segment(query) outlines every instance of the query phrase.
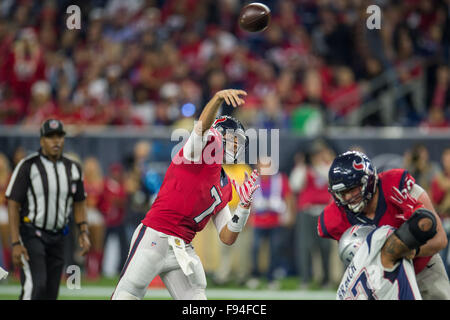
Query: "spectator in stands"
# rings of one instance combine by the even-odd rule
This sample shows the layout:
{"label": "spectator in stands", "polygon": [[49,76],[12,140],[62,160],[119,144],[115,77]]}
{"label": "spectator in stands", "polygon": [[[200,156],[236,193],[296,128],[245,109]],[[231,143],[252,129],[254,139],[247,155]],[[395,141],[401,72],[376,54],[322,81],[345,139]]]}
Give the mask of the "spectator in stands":
{"label": "spectator in stands", "polygon": [[288,118],[286,113],[282,107],[279,97],[276,93],[272,92],[265,95],[262,102],[261,109],[257,114],[256,126],[260,128],[269,129],[283,129],[288,128],[289,123]]}
{"label": "spectator in stands", "polygon": [[[418,58],[414,56],[414,45],[411,33],[405,26],[399,26],[394,35],[394,40],[396,52],[395,65],[397,76],[400,83],[407,86],[412,86],[419,78],[423,72],[423,67],[417,63],[411,66],[412,62]],[[424,103],[423,101],[419,102],[422,97],[417,97],[421,92],[422,85],[419,85],[414,88],[416,90],[411,90],[405,95],[400,96],[396,104],[398,111],[400,125],[408,125],[415,124],[421,120]]]}
{"label": "spectator in stands", "polygon": [[325,111],[326,106],[325,103],[325,95],[326,89],[325,84],[318,69],[310,68],[305,71],[302,83],[303,91],[303,101],[291,112],[291,127],[295,133],[296,132],[307,134],[315,134],[319,133],[327,122],[329,117]]}
{"label": "spectator in stands", "polygon": [[251,252],[252,266],[251,279],[247,282],[247,286],[254,288],[259,286],[262,274],[260,270],[259,258],[261,253],[262,244],[266,238],[269,242],[269,255],[268,268],[265,273],[265,277],[268,281],[269,288],[275,289],[279,289],[279,279],[287,275],[287,269],[285,256],[291,248],[290,244],[286,242],[288,230],[293,224],[294,214],[294,200],[289,185],[288,177],[283,173],[278,173],[271,175],[267,175],[260,169],[270,167],[270,158],[264,157],[258,160],[257,168],[260,173],[260,188],[254,193],[254,202],[252,208],[253,213],[250,217],[250,223],[253,228],[253,240]]}
{"label": "spectator in stands", "polygon": [[[2,17],[0,17],[0,66],[4,66],[5,60],[8,56],[9,51],[11,46],[14,41],[14,31],[9,28],[10,25],[6,19]],[[5,81],[4,80],[6,79],[0,79],[0,83]],[[0,76],[2,75],[0,71]]]}
{"label": "spectator in stands", "polygon": [[46,81],[41,80],[34,83],[31,89],[31,97],[30,104],[28,108],[28,114],[24,120],[24,125],[39,125],[49,118],[53,117],[57,117],[57,108],[55,104],[52,99],[51,93],[51,89],[50,84]]}
{"label": "spectator in stands", "polygon": [[426,146],[421,143],[416,143],[411,149],[406,151],[404,157],[405,167],[409,172],[413,176],[414,176],[417,183],[428,192],[430,191],[431,183],[434,176],[435,176],[439,169],[437,164],[431,161],[430,162],[429,152]]}
{"label": "spectator in stands", "polygon": [[45,79],[45,63],[43,53],[35,32],[32,28],[24,28],[19,32],[17,40],[12,45],[3,65],[0,69],[0,78],[10,86],[13,92],[13,96],[21,98],[26,107],[28,113],[28,106],[32,91],[33,84],[37,81]]}
{"label": "spectator in stands", "polygon": [[127,239],[130,240],[133,232],[148,211],[156,196],[162,183],[161,178],[158,173],[153,170],[150,162],[152,150],[152,146],[148,141],[142,140],[135,144],[132,155],[126,159],[126,182],[125,184],[128,196],[127,201],[127,210],[126,221]]}
{"label": "spectator in stands", "polygon": [[0,123],[2,124],[11,125],[18,124],[26,114],[26,107],[23,100],[18,97],[13,95],[12,91],[9,85],[5,83],[1,88],[0,93]]}
{"label": "spectator in stands", "polygon": [[353,43],[351,30],[348,25],[338,22],[338,13],[329,6],[323,4],[318,13],[320,18],[320,22],[313,32],[313,38],[315,41],[315,46],[321,56],[324,56],[329,63],[335,65],[351,65],[353,61],[352,57],[353,55]]}
{"label": "spectator in stands", "polygon": [[421,122],[420,127],[423,128],[431,130],[441,129],[445,129],[450,127],[450,122],[447,120],[446,115],[442,107],[436,106],[434,106],[429,109],[427,117],[424,121]]}
{"label": "spectator in stands", "polygon": [[119,241],[119,249],[118,256],[119,260],[118,265],[115,266],[115,270],[118,274],[122,268],[125,262],[127,255],[128,241],[125,228],[126,208],[126,203],[127,195],[125,187],[124,172],[123,166],[119,163],[114,163],[109,166],[108,174],[104,180],[104,188],[99,205],[101,211],[104,217],[106,228],[104,243],[106,247],[111,236],[115,235]]}
{"label": "spectator in stands", "polygon": [[14,150],[12,155],[11,160],[12,167],[15,167],[21,160],[27,156],[27,152],[23,146],[19,145]]}
{"label": "spectator in stands", "polygon": [[291,188],[297,196],[297,213],[295,223],[295,253],[298,271],[301,281],[301,287],[309,287],[312,283],[314,275],[312,262],[315,255],[319,252],[321,263],[321,272],[322,276],[321,283],[322,288],[331,286],[330,277],[330,257],[331,243],[319,237],[316,228],[317,220],[319,216],[332,199],[328,191],[328,171],[334,157],[333,152],[324,141],[316,140],[313,143],[308,153],[309,163],[306,164],[301,158],[296,160],[296,164],[289,178]]}
{"label": "spectator in stands", "polygon": [[55,102],[57,106],[58,118],[62,121],[67,124],[80,124],[80,107],[73,103],[71,99],[71,91],[69,85],[63,84],[58,87],[57,95]]}
{"label": "spectator in stands", "polygon": [[256,75],[256,80],[248,90],[252,94],[262,100],[267,95],[276,93],[276,71],[273,65],[269,62],[262,60],[257,62],[257,67],[255,71]]}
{"label": "spectator in stands", "polygon": [[[450,240],[450,147],[447,147],[442,151],[441,160],[442,169],[434,178],[431,185],[431,191],[430,195],[435,207],[437,212],[440,216],[442,220],[442,224],[447,234],[448,239]],[[450,245],[448,245],[441,253],[444,264],[448,275],[450,276]]]}
{"label": "spectator in stands", "polygon": [[430,90],[432,94],[431,97],[431,106],[442,109],[446,109],[450,104],[450,73],[448,65],[439,65],[436,71],[436,76],[435,85],[433,89],[434,90]]}
{"label": "spectator in stands", "polygon": [[[331,108],[339,106],[338,119],[331,118],[329,124],[348,124],[350,111],[359,106],[359,99],[373,100],[373,91],[368,97],[361,97],[360,83],[371,79],[375,73],[365,73],[365,61],[378,62],[373,69],[388,81],[385,90],[408,87],[413,80],[423,80],[424,68],[433,78],[433,64],[440,63],[443,71],[448,63],[448,5],[445,1],[389,2],[382,5],[383,27],[378,31],[360,27],[367,21],[365,2],[310,2],[300,4],[296,1],[265,1],[272,11],[271,26],[264,33],[254,34],[242,31],[236,22],[241,6],[239,2],[200,0],[194,1],[134,1],[126,4],[116,1],[87,1],[83,6],[82,30],[58,29],[61,22],[57,17],[65,17],[67,7],[64,1],[2,2],[3,18],[0,22],[0,84],[8,84],[11,90],[9,100],[22,99],[25,114],[6,121],[17,123],[29,114],[28,109],[32,85],[39,80],[49,81],[55,100],[60,86],[68,86],[71,93],[69,98],[79,109],[79,122],[88,125],[142,125],[135,118],[122,120],[122,115],[129,116],[130,106],[142,103],[137,101],[137,96],[124,94],[142,86],[147,91],[145,101],[151,101],[155,106],[155,124],[171,125],[184,116],[159,94],[164,83],[173,82],[178,84],[188,78],[203,89],[203,96],[207,97],[231,83],[246,90],[261,100],[269,91],[278,96],[282,109],[293,118],[304,118],[300,105],[311,104],[312,97],[306,84],[299,80],[312,69],[317,69],[321,76],[323,93],[329,93],[326,105]],[[415,124],[427,117],[422,106],[439,106],[444,109],[449,99],[448,80],[436,85],[427,79],[428,87],[417,81],[417,88],[408,91],[394,106],[403,112],[397,122],[401,125]],[[338,84],[331,88],[324,70],[337,69]],[[374,117],[364,120],[372,125],[390,125],[390,117]],[[108,73],[118,69],[114,83],[108,82]],[[382,72],[389,68],[396,72],[391,79]],[[114,93],[119,86],[122,94],[118,101]],[[322,93],[320,99],[312,99],[320,104],[324,102]],[[224,108],[225,115],[231,113],[232,109]],[[186,102],[178,100],[177,109]],[[375,105],[389,105],[382,100]],[[312,110],[305,110],[308,118]],[[0,123],[6,122],[0,114]],[[6,99],[0,96],[0,104]]]}
{"label": "spectator in stands", "polygon": [[297,82],[296,76],[294,72],[286,68],[281,71],[277,81],[277,85],[276,94],[279,98],[284,111],[290,114],[294,108],[298,106],[302,102],[303,96],[301,84]]}
{"label": "spectator in stands", "polygon": [[[365,101],[375,101],[381,97],[387,86],[386,84],[380,85],[372,85],[372,83],[376,83],[377,79],[381,76],[383,71],[382,66],[380,60],[372,56],[368,56],[365,60],[363,69],[364,77],[360,82],[362,92],[365,92],[364,97]],[[381,126],[387,124],[386,117],[383,113],[383,109],[380,109],[375,112],[368,115],[362,119],[361,126]],[[389,121],[393,121],[390,118]]]}
{"label": "spectator in stands", "polygon": [[155,115],[155,106],[154,102],[149,99],[147,90],[142,86],[137,86],[134,91],[134,98],[135,102],[132,107],[132,116],[143,125],[150,125],[154,123]]}
{"label": "spectator in stands", "polygon": [[334,74],[335,84],[327,94],[326,98],[328,106],[327,107],[330,112],[334,114],[335,119],[339,120],[342,117],[348,115],[357,109],[358,109],[361,103],[360,91],[358,85],[355,81],[354,74],[350,68],[345,66],[336,67]]}
{"label": "spectator in stands", "polygon": [[104,189],[104,182],[102,170],[99,161],[94,157],[87,157],[84,161],[83,166],[85,190],[87,196],[86,201],[87,219],[90,230],[91,249],[86,258],[86,262],[87,278],[91,280],[97,280],[101,273],[101,266],[103,255],[105,232],[105,220],[100,210],[100,202]]}
{"label": "spectator in stands", "polygon": [[60,52],[48,52],[47,55],[47,62],[48,64],[46,69],[48,82],[50,83],[53,93],[59,92],[61,87],[66,87],[69,93],[67,97],[69,101],[71,97],[70,94],[75,87],[77,83],[77,76],[75,66],[72,60],[67,57]]}
{"label": "spectator in stands", "polygon": [[[225,74],[222,70],[216,69],[211,69],[206,76],[207,81],[206,82],[202,89],[202,101],[208,101],[209,97],[214,93],[223,89],[227,86],[227,78]],[[228,114],[232,111],[230,106],[223,106],[222,114]],[[198,113],[202,111],[203,110],[198,110]],[[202,105],[206,105],[203,102]]]}

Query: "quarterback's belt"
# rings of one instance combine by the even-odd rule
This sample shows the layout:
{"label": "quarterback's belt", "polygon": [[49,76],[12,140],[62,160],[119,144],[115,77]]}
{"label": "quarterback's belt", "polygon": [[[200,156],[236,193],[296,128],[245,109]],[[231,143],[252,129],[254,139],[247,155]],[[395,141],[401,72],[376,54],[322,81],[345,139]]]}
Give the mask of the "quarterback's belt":
{"label": "quarterback's belt", "polygon": [[183,272],[187,276],[193,274],[194,270],[194,266],[199,262],[187,253],[186,248],[185,242],[181,239],[177,237],[168,235],[168,244],[172,247],[176,258]]}

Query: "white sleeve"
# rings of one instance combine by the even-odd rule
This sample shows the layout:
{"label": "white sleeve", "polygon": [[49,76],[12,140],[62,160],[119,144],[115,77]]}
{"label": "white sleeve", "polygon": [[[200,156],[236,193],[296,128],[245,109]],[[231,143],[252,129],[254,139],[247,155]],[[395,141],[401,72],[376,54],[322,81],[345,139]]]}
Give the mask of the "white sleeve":
{"label": "white sleeve", "polygon": [[218,232],[219,235],[222,229],[228,222],[232,218],[232,214],[228,205],[228,203],[226,206],[215,215],[212,216],[212,219]]}
{"label": "white sleeve", "polygon": [[206,144],[207,143],[209,130],[203,136],[199,135],[194,131],[196,130],[192,130],[192,132],[186,143],[183,148],[183,157],[190,161],[194,162],[199,161],[202,153],[202,151]]}
{"label": "white sleeve", "polygon": [[414,184],[411,189],[409,193],[414,199],[418,199],[423,192],[425,191],[422,187],[417,184]]}
{"label": "white sleeve", "polygon": [[291,188],[294,192],[298,192],[302,190],[303,189],[306,177],[306,168],[303,166],[296,166],[291,173],[289,179],[289,183]]}

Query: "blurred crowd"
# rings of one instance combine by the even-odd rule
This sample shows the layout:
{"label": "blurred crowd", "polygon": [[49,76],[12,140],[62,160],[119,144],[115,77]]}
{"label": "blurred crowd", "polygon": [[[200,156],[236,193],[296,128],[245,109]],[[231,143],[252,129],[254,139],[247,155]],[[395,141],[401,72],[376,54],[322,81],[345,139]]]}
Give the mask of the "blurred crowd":
{"label": "blurred crowd", "polygon": [[[140,126],[150,125],[183,126],[195,119],[214,92],[224,88],[242,88],[248,92],[245,107],[238,110],[224,107],[223,114],[237,112],[246,125],[264,128],[280,128],[302,133],[313,133],[328,125],[350,124],[375,126],[396,125],[422,125],[429,128],[449,127],[449,0],[368,1],[364,0],[303,0],[263,1],[273,11],[269,29],[260,33],[243,32],[237,24],[239,12],[245,1],[235,0],[97,0],[74,2],[81,8],[81,29],[68,29],[66,23],[70,15],[65,10],[75,1],[65,0],[2,0],[0,6],[0,124],[38,125],[47,117],[56,116],[66,123],[81,126],[97,125]],[[379,5],[382,13],[380,30],[369,30],[366,26],[367,17],[366,8],[372,4]]]}
{"label": "blurred crowd", "polygon": [[[255,195],[250,218],[234,247],[220,244],[213,224],[209,224],[194,240],[193,244],[204,264],[206,272],[217,285],[233,283],[255,289],[267,286],[272,289],[280,288],[281,278],[296,277],[301,288],[332,288],[339,282],[343,268],[337,253],[337,243],[317,236],[317,220],[324,207],[333,200],[328,191],[328,170],[336,154],[335,148],[323,139],[318,139],[294,155],[293,166],[287,171],[268,176],[261,175],[259,183],[261,187]],[[94,281],[102,277],[117,277],[125,261],[133,231],[147,213],[159,190],[163,177],[152,168],[152,143],[142,140],[135,143],[132,154],[125,155],[123,161],[104,167],[94,155],[77,160],[83,164],[84,180],[87,195],[86,204],[92,249],[85,258],[81,258],[76,240],[77,229],[72,223],[67,240],[66,265],[81,265],[85,279]],[[450,147],[443,148],[439,162],[431,161],[427,146],[419,143],[411,146],[403,155],[399,154],[395,162],[386,159],[380,162],[378,157],[371,157],[379,172],[399,166],[407,169],[421,186],[427,191],[450,239]],[[11,256],[5,191],[14,167],[27,153],[20,146],[12,155],[0,154],[0,232],[3,251],[0,255],[0,262],[6,269],[11,270]],[[246,164],[224,165],[224,169],[230,177],[239,183],[243,181],[245,171],[249,173],[254,169]],[[448,247],[440,253],[450,276],[450,252]],[[229,205],[231,210],[235,210],[240,200],[233,189],[233,197]],[[270,158],[262,157],[255,167],[270,166]],[[350,149],[364,151],[360,147],[354,146]],[[77,159],[76,153],[68,155]]]}

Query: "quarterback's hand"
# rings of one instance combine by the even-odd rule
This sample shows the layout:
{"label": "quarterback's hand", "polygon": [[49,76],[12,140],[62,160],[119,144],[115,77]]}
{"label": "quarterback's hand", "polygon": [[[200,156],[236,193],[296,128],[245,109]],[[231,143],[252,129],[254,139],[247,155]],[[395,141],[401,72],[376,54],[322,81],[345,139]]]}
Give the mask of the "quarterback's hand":
{"label": "quarterback's hand", "polygon": [[242,90],[230,89],[225,89],[227,90],[222,90],[217,92],[215,95],[217,97],[224,100],[228,106],[230,104],[234,107],[240,106],[240,105],[244,104],[244,100],[239,97],[242,96],[246,96],[247,94],[246,92]]}
{"label": "quarterback's hand", "polygon": [[240,198],[240,205],[244,207],[244,208],[248,208],[251,204],[254,191],[258,189],[260,186],[256,184],[256,181],[259,175],[256,169],[252,172],[252,173],[250,177],[248,175],[246,171],[245,174],[245,179],[243,184],[242,185],[238,185],[235,180],[232,179],[231,181]]}
{"label": "quarterback's hand", "polygon": [[394,186],[392,189],[393,195],[390,196],[391,202],[405,214],[408,214],[408,218],[416,209],[423,207],[423,204],[415,199],[411,196],[406,188],[401,191],[397,188]]}

